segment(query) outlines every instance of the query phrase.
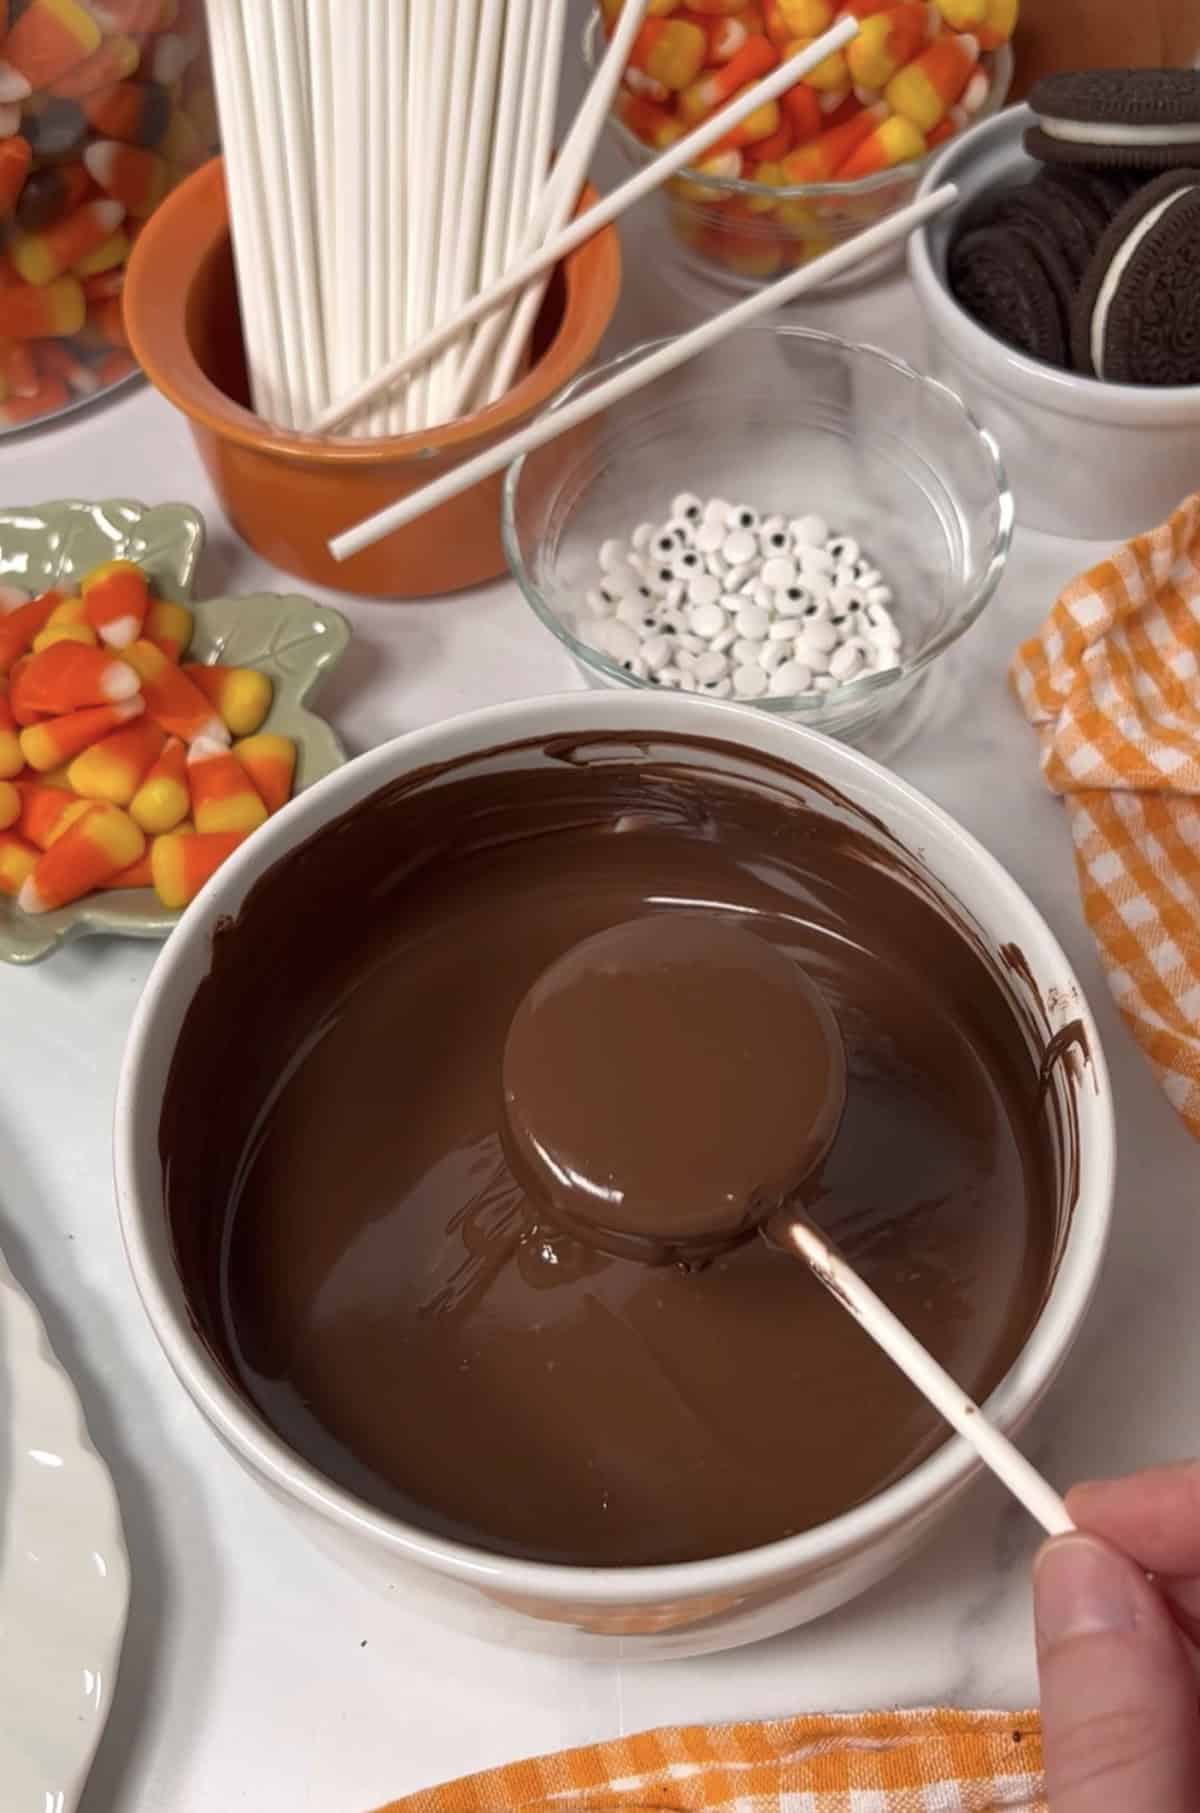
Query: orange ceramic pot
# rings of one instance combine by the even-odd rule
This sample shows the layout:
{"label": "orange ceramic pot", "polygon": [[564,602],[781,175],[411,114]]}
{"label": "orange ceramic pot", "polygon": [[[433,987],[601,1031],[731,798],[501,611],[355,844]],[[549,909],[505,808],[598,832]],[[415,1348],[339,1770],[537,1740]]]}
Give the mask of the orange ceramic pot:
{"label": "orange ceramic pot", "polygon": [[140,234],[127,274],[123,305],[132,348],[154,386],[188,418],[197,447],[230,522],[251,546],[274,565],[307,581],[358,595],[396,599],[446,594],[498,576],[506,567],[498,526],[502,475],[497,475],[340,565],[327,550],[330,537],[512,433],[539,411],[588,364],[609,323],[619,295],[621,266],[617,232],[610,226],[578,249],[555,270],[533,337],[528,372],[500,401],[456,422],[418,433],[378,439],[317,438],[271,427],[250,408],[222,162],[213,159],[171,194]]}

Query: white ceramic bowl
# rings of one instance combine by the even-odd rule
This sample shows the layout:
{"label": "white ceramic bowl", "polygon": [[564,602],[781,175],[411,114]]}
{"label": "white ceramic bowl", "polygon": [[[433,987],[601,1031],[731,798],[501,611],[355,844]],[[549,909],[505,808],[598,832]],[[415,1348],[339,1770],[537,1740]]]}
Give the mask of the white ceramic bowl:
{"label": "white ceramic bowl", "polygon": [[[1098,1276],[1110,1220],[1114,1167],[1114,1113],[1097,1031],[1063,954],[1035,909],[1004,870],[949,817],[886,771],[843,745],[740,707],[682,697],[594,693],[520,703],[482,711],[408,735],[355,761],[299,797],[226,864],[185,915],[163,952],[139,1003],[126,1052],[116,1106],[115,1165],[120,1222],[136,1284],[159,1341],[182,1384],[233,1454],[324,1547],[410,1608],[425,1601],[435,1616],[505,1642],[583,1654],[678,1658],[754,1641],[812,1619],[854,1596],[886,1574],[931,1533],[979,1469],[969,1449],[955,1436],[898,1483],[816,1530],[750,1551],[689,1564],[628,1569],[578,1569],[503,1558],[438,1537],[377,1511],[329,1481],[280,1441],[231,1385],[195,1332],[178,1275],[164,1206],[158,1130],[165,1081],[182,1022],[208,967],[212,931],[222,917],[236,914],[252,884],[276,859],[400,776],[523,741],[607,731],[645,737],[666,732],[728,742],[734,750],[764,753],[837,790],[855,816],[864,810],[882,820],[939,894],[968,916],[1010,990],[1016,1015],[1040,1016],[1046,1032],[1081,1019],[1091,1060],[1072,1075],[1053,1065],[1051,1088],[1079,1129],[1077,1178],[1062,1177],[1060,1251],[1047,1302],[1020,1358],[989,1400],[990,1413],[1010,1431],[1022,1423],[1045,1392],[1076,1336]],[[1028,983],[999,957],[1003,946],[1018,946],[1029,970]],[[813,805],[836,816],[838,809],[810,793]]]}
{"label": "white ceramic bowl", "polygon": [[927,327],[927,367],[958,393],[981,424],[995,436],[1010,479],[1019,525],[1071,538],[1117,541],[1157,525],[1200,483],[1200,386],[1144,387],[1104,383],[1046,366],[998,340],[975,322],[951,294],[945,278],[947,248],[963,210],[987,189],[1020,180],[1039,166],[1023,150],[1022,136],[1034,118],[1028,106],[1009,109],[952,141],[924,175],[919,194],[952,180],[962,196],[955,208],[917,231],[909,243],[909,269]]}

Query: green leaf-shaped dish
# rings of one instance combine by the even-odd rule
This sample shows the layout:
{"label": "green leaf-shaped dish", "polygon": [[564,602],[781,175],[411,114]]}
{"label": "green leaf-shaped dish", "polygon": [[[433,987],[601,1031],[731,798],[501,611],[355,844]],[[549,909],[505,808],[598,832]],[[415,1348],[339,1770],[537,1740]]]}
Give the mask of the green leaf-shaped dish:
{"label": "green leaf-shaped dish", "polygon": [[[158,594],[188,604],[195,614],[195,630],[186,659],[258,667],[274,680],[274,701],[264,728],[292,738],[297,746],[296,792],[345,763],[346,755],[332,728],[306,708],[310,695],[343,653],[351,633],[342,613],[298,595],[261,595],[192,602],[195,569],[205,540],[202,518],[184,505],[149,507],[126,499],[101,502],[66,501],[24,509],[0,509],[0,580],[34,591],[73,583],[95,565],[114,557],[135,560],[151,574]],[[180,917],[163,909],[151,889],[96,894],[49,915],[27,916],[8,898],[0,897],[0,961],[25,964],[42,960],[70,940],[94,934],[163,939]]]}

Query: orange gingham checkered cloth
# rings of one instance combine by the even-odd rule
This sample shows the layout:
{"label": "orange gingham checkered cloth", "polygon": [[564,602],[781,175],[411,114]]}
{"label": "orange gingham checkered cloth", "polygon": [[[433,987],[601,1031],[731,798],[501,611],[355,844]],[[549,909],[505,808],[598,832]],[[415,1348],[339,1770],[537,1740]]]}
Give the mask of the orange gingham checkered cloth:
{"label": "orange gingham checkered cloth", "polygon": [[1098,944],[1117,1006],[1156,1069],[1168,1097],[1194,1135],[1200,1137],[1200,685],[1200,493],[1186,500],[1167,523],[1127,544],[1064,590],[1039,633],[1019,649],[1010,674],[1016,694],[1041,740],[1041,768],[1049,788],[1066,798],[1085,915]]}
{"label": "orange gingham checkered cloth", "polygon": [[395,1802],[381,1813],[579,1813],[653,1808],[660,1813],[1002,1813],[1047,1813],[1042,1783],[1040,1729],[1036,1715],[936,1710],[795,1718],[781,1721],[659,1731],[493,1770]]}

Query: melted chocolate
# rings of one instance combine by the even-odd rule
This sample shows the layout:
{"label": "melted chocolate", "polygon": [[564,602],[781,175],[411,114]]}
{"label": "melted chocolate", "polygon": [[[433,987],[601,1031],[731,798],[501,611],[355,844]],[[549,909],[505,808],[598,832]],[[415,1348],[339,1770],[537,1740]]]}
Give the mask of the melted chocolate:
{"label": "melted chocolate", "polygon": [[846,1111],[810,1210],[874,1287],[977,1400],[992,1390],[1017,1356],[1043,1302],[1056,1253],[1059,1149],[1029,1039],[995,968],[883,830],[807,777],[719,742],[593,737],[497,751],[396,781],[275,864],[215,938],[212,966],[181,1028],[160,1130],[168,1211],[182,1277],[200,1330],[227,1373],[270,1425],[326,1475],[387,1512],[494,1552],[594,1566],[685,1561],[751,1547],[828,1520],[904,1474],[945,1439],[936,1415],[797,1261],[755,1241],[692,1272],[600,1256],[540,1219],[506,1162],[500,1061],[515,1011],[537,977],[579,941],[643,914],[731,913],[812,976],[837,1017],[847,1056]]}
{"label": "melted chocolate", "polygon": [[739,1244],[782,1205],[815,1187],[845,1102],[845,1057],[836,1020],[820,993],[788,955],[737,922],[711,913],[674,912],[632,919],[574,945],[535,982],[516,1013],[505,1044],[503,1071],[509,1154],[518,1181],[552,1219],[593,1248],[658,1264],[702,1261]]}

